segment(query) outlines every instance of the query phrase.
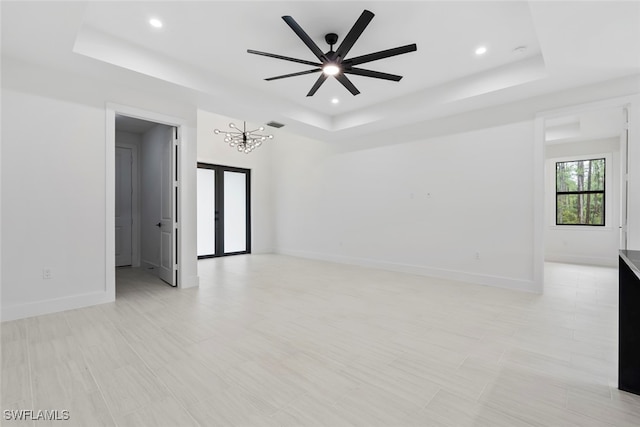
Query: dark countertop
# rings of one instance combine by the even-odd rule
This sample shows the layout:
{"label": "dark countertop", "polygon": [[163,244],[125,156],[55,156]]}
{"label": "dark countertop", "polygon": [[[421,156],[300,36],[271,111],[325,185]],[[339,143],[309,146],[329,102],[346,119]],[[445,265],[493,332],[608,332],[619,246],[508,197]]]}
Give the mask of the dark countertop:
{"label": "dark countertop", "polygon": [[620,256],[636,275],[640,279],[640,250],[620,250],[619,252]]}

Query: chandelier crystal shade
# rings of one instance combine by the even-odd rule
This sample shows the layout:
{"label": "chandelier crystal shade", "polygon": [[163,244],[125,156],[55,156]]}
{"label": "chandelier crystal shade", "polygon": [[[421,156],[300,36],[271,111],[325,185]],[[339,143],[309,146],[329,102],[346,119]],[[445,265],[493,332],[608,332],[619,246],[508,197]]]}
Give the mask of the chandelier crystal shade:
{"label": "chandelier crystal shade", "polygon": [[230,147],[236,147],[238,151],[247,154],[251,152],[255,149],[261,146],[263,142],[269,139],[273,139],[273,135],[265,135],[257,132],[262,132],[266,129],[262,126],[257,129],[248,131],[246,129],[246,122],[243,122],[243,129],[241,130],[233,123],[228,124],[232,131],[222,131],[218,129],[214,129],[214,134],[224,134],[225,136],[224,142],[228,143]]}

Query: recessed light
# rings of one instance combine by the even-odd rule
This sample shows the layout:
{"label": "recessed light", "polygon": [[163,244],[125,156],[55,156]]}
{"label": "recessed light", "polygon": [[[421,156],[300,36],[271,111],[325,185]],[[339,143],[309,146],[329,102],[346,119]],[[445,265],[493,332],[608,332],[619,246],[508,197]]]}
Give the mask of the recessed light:
{"label": "recessed light", "polygon": [[339,99],[337,98],[333,98],[332,100],[331,98],[331,103],[333,104],[337,104],[339,103]]}
{"label": "recessed light", "polygon": [[156,18],[152,18],[149,20],[149,24],[154,27],[157,28],[161,28],[163,25],[162,21]]}
{"label": "recessed light", "polygon": [[487,50],[486,46],[478,46],[480,47],[476,48],[475,53],[477,55],[482,55],[486,53],[487,51]]}

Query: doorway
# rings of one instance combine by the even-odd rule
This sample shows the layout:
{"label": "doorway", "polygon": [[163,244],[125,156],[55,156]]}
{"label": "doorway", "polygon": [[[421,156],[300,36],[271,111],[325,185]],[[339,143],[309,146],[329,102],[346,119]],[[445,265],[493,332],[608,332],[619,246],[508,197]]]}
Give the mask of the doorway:
{"label": "doorway", "polygon": [[197,176],[197,200],[198,204],[197,213],[197,254],[199,259],[251,253],[251,241],[250,170],[240,168],[202,163],[198,163]]}
{"label": "doorway", "polygon": [[623,136],[625,115],[622,107],[616,106],[551,117],[545,120],[545,156],[546,168],[545,187],[546,193],[545,232],[545,261],[612,267],[617,265],[621,236],[621,206],[624,202],[621,192],[621,149],[624,143]]}
{"label": "doorway", "polygon": [[[575,264],[617,266],[618,249],[625,246],[631,218],[627,213],[630,195],[627,190],[629,168],[628,164],[630,109],[638,100],[637,96],[616,98],[539,113],[536,119],[534,182],[534,282],[539,285],[539,290],[544,293],[545,260]],[[567,162],[582,162],[583,166],[602,158],[608,170],[602,185],[606,202],[603,220],[596,226],[584,224],[565,225],[565,218],[558,218],[557,198],[562,196],[563,191],[557,191],[557,166],[567,166]],[[574,217],[581,218],[579,212]]]}
{"label": "doorway", "polygon": [[168,284],[174,287],[178,285],[177,266],[177,150],[178,134],[177,127],[117,114],[115,120],[115,267],[138,267],[158,277]]}

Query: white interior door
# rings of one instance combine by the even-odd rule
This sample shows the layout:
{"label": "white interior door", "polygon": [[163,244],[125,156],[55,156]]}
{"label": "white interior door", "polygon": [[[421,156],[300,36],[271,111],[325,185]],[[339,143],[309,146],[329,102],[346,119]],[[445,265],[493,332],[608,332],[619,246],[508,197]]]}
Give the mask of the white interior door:
{"label": "white interior door", "polygon": [[131,148],[121,147],[116,147],[115,156],[115,192],[116,196],[115,201],[115,262],[116,266],[128,266],[132,265],[132,195],[133,190],[132,181],[132,168],[133,154]]}
{"label": "white interior door", "polygon": [[176,226],[177,215],[176,208],[177,182],[177,137],[175,127],[172,131],[173,138],[162,144],[161,187],[160,196],[161,200],[160,209],[160,252],[159,277],[166,282],[173,286],[177,286],[177,265],[174,256],[174,250],[176,246],[177,231]]}

